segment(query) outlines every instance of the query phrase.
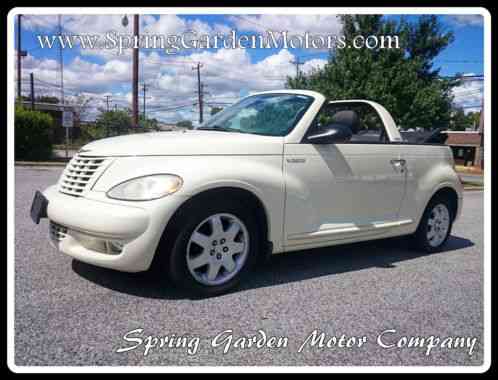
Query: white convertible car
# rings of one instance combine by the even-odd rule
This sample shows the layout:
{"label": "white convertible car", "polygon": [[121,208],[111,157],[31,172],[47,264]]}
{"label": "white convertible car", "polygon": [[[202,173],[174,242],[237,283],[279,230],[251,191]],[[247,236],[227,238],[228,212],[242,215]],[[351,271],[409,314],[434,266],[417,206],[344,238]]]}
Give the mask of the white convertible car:
{"label": "white convertible car", "polygon": [[403,140],[390,114],[379,104],[367,100],[329,101],[320,93],[309,91],[283,90],[255,94],[222,111],[194,130],[137,134],[103,139],[84,146],[66,167],[57,184],[35,194],[30,214],[36,223],[48,216],[51,241],[58,250],[83,262],[127,272],[146,271],[153,266],[177,284],[204,295],[220,294],[233,287],[263,258],[271,254],[411,234],[420,248],[429,252],[440,250],[448,238],[454,221],[460,213],[462,201],[462,185],[454,170],[452,153],[449,147],[437,144],[411,144]]}

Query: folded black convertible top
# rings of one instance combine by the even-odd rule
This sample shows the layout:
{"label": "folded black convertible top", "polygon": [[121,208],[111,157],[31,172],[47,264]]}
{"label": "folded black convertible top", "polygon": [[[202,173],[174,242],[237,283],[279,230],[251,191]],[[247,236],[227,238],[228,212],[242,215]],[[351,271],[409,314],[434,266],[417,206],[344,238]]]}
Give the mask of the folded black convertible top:
{"label": "folded black convertible top", "polygon": [[445,144],[448,137],[447,133],[444,133],[445,128],[436,128],[438,129],[427,131],[419,132],[415,132],[401,131],[400,133],[404,141],[408,143],[417,144]]}

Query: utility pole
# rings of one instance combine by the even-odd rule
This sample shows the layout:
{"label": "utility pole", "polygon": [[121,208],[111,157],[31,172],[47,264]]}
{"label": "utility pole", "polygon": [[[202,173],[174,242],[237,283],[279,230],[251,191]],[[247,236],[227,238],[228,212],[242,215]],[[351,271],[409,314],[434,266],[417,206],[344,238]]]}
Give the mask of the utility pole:
{"label": "utility pole", "polygon": [[27,52],[22,50],[21,43],[21,14],[18,15],[17,32],[17,96],[20,102],[21,100],[22,93],[21,91],[22,87],[21,86],[22,73],[21,64],[22,57],[25,57],[27,54]]}
{"label": "utility pole", "polygon": [[480,146],[479,153],[478,161],[479,159],[479,165],[481,169],[484,169],[484,111],[483,105],[484,101],[484,98],[482,102],[480,115],[479,122]]}
{"label": "utility pole", "polygon": [[[139,53],[138,44],[137,42],[137,47],[133,47],[133,84],[132,103],[133,125],[134,127],[138,127],[138,79],[139,67],[138,69],[139,61]],[[133,33],[134,37],[138,42],[139,31],[139,15],[134,15],[133,24]]]}
{"label": "utility pole", "polygon": [[304,62],[302,61],[300,61],[299,57],[295,57],[297,58],[293,61],[290,61],[290,63],[296,65],[296,78],[298,78],[300,73],[299,68],[299,66],[304,64]]}
{"label": "utility pole", "polygon": [[203,66],[199,61],[196,66],[197,67],[192,68],[193,70],[197,70],[198,88],[198,93],[199,113],[199,124],[203,124],[203,113],[202,94],[202,88],[200,74],[200,68]]}
{"label": "utility pole", "polygon": [[145,124],[146,116],[146,94],[147,86],[145,82],[143,84],[143,116],[144,122]]}
{"label": "utility pole", "polygon": [[[111,95],[107,95],[105,96],[106,100],[106,106],[107,114],[110,110],[109,105],[110,105]],[[106,132],[106,137],[109,137],[109,130],[108,119],[104,119],[106,120],[106,126],[105,124]]]}
{"label": "utility pole", "polygon": [[[65,112],[64,90],[63,67],[63,54],[61,41],[62,39],[62,30],[61,15],[58,15],[59,42],[59,46],[60,74],[60,88],[61,92],[60,97],[60,102],[62,106],[62,112]],[[69,127],[65,127],[65,155],[66,159],[68,158],[69,154],[68,155],[69,133]]]}
{"label": "utility pole", "polygon": [[19,101],[21,101],[21,16],[23,16],[19,14],[18,16],[18,20],[17,47],[17,96]]}
{"label": "utility pole", "polygon": [[111,97],[111,95],[107,95],[105,96],[106,100],[106,109],[108,113],[110,110],[110,106],[109,108]]}
{"label": "utility pole", "polygon": [[[60,81],[60,85],[61,93],[60,98],[61,96],[60,102],[63,106],[64,104],[64,89],[63,68],[63,57],[62,44],[59,43],[59,55]],[[62,38],[62,30],[61,19],[61,15],[58,15],[58,20],[59,38],[63,39]]]}
{"label": "utility pole", "polygon": [[34,110],[35,108],[35,101],[34,84],[34,74],[32,73],[30,73],[30,91],[31,105],[31,109]]}

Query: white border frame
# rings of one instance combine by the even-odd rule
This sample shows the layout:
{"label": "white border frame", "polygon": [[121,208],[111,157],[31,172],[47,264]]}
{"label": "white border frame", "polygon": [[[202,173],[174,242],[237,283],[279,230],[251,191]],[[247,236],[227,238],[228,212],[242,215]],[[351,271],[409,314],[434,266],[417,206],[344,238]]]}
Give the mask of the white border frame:
{"label": "white border frame", "polygon": [[[202,373],[206,372],[217,373],[239,372],[267,373],[323,373],[327,372],[344,373],[480,373],[488,371],[491,364],[491,206],[491,154],[491,16],[488,10],[484,8],[403,8],[390,7],[340,8],[218,8],[210,7],[188,8],[177,7],[117,8],[69,8],[32,8],[13,8],[8,14],[7,87],[8,106],[7,113],[8,118],[7,179],[8,187],[7,208],[7,236],[8,240],[7,291],[8,310],[7,327],[7,364],[12,371],[20,373],[139,373]],[[78,14],[88,14],[247,14],[277,14],[281,15],[300,14],[433,14],[441,15],[450,14],[478,14],[484,17],[484,99],[485,161],[484,184],[484,261],[483,265],[484,283],[484,358],[482,366],[326,366],[322,367],[302,366],[261,367],[253,366],[180,366],[174,367],[158,366],[19,366],[15,364],[14,334],[15,302],[14,266],[15,252],[14,234],[15,228],[15,196],[14,127],[14,105],[15,97],[14,77],[15,51],[14,38],[15,16],[19,14]]]}

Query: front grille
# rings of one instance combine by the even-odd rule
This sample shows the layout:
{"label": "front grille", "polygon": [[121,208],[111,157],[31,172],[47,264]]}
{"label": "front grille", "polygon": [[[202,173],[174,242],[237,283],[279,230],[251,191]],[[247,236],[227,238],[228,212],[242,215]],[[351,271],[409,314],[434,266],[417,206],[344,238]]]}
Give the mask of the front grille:
{"label": "front grille", "polygon": [[67,228],[63,226],[52,221],[50,221],[50,237],[53,241],[58,242],[62,241],[67,235]]}
{"label": "front grille", "polygon": [[71,160],[66,167],[59,182],[59,191],[63,193],[75,196],[82,196],[83,192],[86,190],[95,174],[102,166],[106,159],[102,157],[88,157],[76,155]]}

